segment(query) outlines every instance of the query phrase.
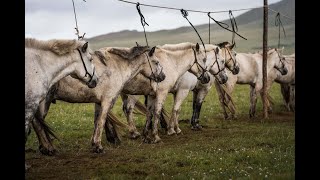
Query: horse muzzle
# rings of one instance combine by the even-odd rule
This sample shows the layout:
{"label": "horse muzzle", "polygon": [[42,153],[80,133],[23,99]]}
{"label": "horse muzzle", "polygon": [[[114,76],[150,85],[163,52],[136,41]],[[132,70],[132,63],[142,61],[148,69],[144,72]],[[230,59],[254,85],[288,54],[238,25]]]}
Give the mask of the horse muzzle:
{"label": "horse muzzle", "polygon": [[225,74],[219,74],[218,78],[217,78],[219,83],[221,84],[225,84],[227,82],[228,78],[229,77]]}
{"label": "horse muzzle", "polygon": [[88,83],[87,84],[88,87],[91,88],[95,88],[98,83],[98,79],[96,78],[93,79]]}
{"label": "horse muzzle", "polygon": [[231,71],[233,75],[237,75],[240,71],[240,70],[239,66],[235,66],[233,70]]}
{"label": "horse muzzle", "polygon": [[206,71],[204,74],[203,74],[198,78],[202,84],[206,84],[210,82],[210,77]]}
{"label": "horse muzzle", "polygon": [[150,77],[152,79],[156,82],[162,82],[166,77],[166,75],[161,71],[159,74],[159,75],[152,74]]}
{"label": "horse muzzle", "polygon": [[283,68],[277,68],[277,69],[281,74],[282,75],[286,75],[288,72],[287,68],[285,67]]}

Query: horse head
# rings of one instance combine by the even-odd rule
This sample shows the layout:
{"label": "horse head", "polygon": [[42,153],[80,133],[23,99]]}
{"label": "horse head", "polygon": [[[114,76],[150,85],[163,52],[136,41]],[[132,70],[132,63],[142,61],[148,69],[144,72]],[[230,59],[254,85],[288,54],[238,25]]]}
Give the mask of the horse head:
{"label": "horse head", "polygon": [[71,74],[71,76],[80,80],[81,81],[85,82],[88,87],[91,88],[97,87],[96,86],[98,82],[98,78],[96,74],[95,68],[92,61],[93,59],[91,54],[92,50],[88,47],[88,42],[82,41],[77,41],[76,55],[75,55],[78,60],[77,63],[77,65],[75,73]]}
{"label": "horse head", "polygon": [[223,42],[218,44],[217,44],[221,49],[222,50],[221,54],[224,58],[226,61],[226,67],[235,75],[239,73],[240,69],[239,64],[236,59],[236,53],[233,49],[235,45],[235,43],[231,44],[228,42]]}
{"label": "horse head", "polygon": [[217,46],[213,45],[209,46],[212,47],[208,53],[208,61],[211,61],[211,66],[209,66],[209,72],[213,75],[214,75],[220,84],[223,84],[227,82],[228,78],[228,77],[225,70],[225,59],[221,55],[222,49]]}
{"label": "horse head", "polygon": [[208,73],[207,75],[207,68],[206,64],[207,60],[207,55],[203,48],[200,49],[200,47],[198,43],[194,46],[196,47],[192,47],[193,52],[195,61],[194,62],[192,66],[189,71],[196,76],[201,83],[205,84],[209,82],[210,81],[210,77]]}
{"label": "horse head", "polygon": [[155,53],[156,48],[155,46],[150,49],[147,50],[149,51],[146,56],[146,57],[148,61],[148,66],[150,67],[143,72],[141,73],[143,74],[156,82],[160,82],[164,80],[166,77],[166,76],[163,71],[163,68],[159,62],[159,60]]}
{"label": "horse head", "polygon": [[278,70],[281,74],[282,75],[286,75],[288,72],[287,66],[286,68],[284,61],[285,59],[282,55],[283,48],[281,49],[273,48],[275,49],[270,49],[267,54],[268,54],[268,62],[272,63],[274,68]]}

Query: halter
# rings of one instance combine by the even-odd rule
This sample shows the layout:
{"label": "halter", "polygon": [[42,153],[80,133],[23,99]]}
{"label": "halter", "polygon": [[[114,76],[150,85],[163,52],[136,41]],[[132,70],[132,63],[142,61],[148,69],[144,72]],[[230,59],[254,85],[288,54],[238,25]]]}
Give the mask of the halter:
{"label": "halter", "polygon": [[[233,55],[232,57],[231,53],[228,48],[224,47],[230,56],[230,57],[225,64],[227,64],[232,60],[234,64],[233,69],[231,70],[232,72],[235,68],[236,64],[236,58],[233,58]],[[226,51],[225,53],[225,58],[226,56]]]}
{"label": "halter", "polygon": [[214,74],[211,74],[215,76],[225,69],[226,68],[220,69],[220,65],[219,65],[217,57],[217,53],[216,53],[215,49],[213,49],[215,53],[215,61],[210,68],[210,70],[212,66],[213,67],[216,62],[218,67],[218,72]]}
{"label": "halter", "polygon": [[[151,82],[151,80],[156,80],[156,77],[154,72],[152,68],[150,60],[147,54],[145,53],[144,53],[148,61],[149,66],[151,70],[151,74],[150,77],[148,77],[150,80],[150,84]],[[161,73],[163,68],[162,67],[160,72]]]}
{"label": "halter", "polygon": [[196,52],[193,47],[192,49],[194,53],[195,60],[192,66],[195,64],[197,65],[197,68],[202,70],[202,74],[198,77],[197,78],[199,81],[202,77],[203,78],[205,72],[207,72],[206,68],[203,68],[199,63],[197,59]]}
{"label": "halter", "polygon": [[90,79],[88,83],[90,83],[92,81],[95,71],[95,66],[93,69],[93,75],[90,75],[90,74],[87,69],[84,62],[82,55],[79,49],[76,50],[79,52],[83,65],[86,72],[85,76],[84,76],[85,78],[88,74],[90,77]]}

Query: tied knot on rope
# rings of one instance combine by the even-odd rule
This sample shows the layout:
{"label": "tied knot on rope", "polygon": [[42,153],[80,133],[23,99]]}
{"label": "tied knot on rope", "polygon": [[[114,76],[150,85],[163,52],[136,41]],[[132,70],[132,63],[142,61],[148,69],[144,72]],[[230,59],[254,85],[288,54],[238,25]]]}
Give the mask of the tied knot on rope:
{"label": "tied knot on rope", "polygon": [[149,25],[145,20],[145,19],[143,15],[141,12],[140,7],[140,3],[138,2],[137,1],[136,8],[140,16],[140,18],[142,26],[148,25],[149,27]]}
{"label": "tied knot on rope", "polygon": [[183,17],[186,18],[187,18],[188,14],[188,12],[186,10],[182,9],[180,10]]}
{"label": "tied knot on rope", "polygon": [[281,26],[285,37],[286,37],[285,30],[282,23],[280,16],[280,15],[279,11],[276,15],[275,20],[275,26],[278,26],[279,27],[278,30],[279,34],[278,32],[278,48],[280,48],[280,40],[281,38],[280,36],[281,32],[280,34],[281,29],[280,31],[280,25]]}
{"label": "tied knot on rope", "polygon": [[[80,34],[79,31],[77,22],[77,18],[75,9],[74,0],[72,0],[73,5],[73,9],[75,17],[76,28],[75,26],[76,34],[75,32],[76,36],[77,34],[78,40],[83,40],[86,33],[85,32],[82,36],[78,35]],[[87,2],[85,0],[82,1]]]}
{"label": "tied knot on rope", "polygon": [[139,14],[140,18],[141,24],[143,28],[146,42],[146,45],[149,46],[148,44],[147,35],[146,37],[145,27],[143,26],[148,25],[148,26],[150,25],[146,22],[144,17],[140,9],[140,3],[138,2],[137,1],[136,8]]}
{"label": "tied knot on rope", "polygon": [[235,39],[235,33],[239,32],[238,31],[238,29],[236,21],[233,15],[231,10],[229,10],[229,15],[232,31],[233,31],[232,36],[232,44],[235,44],[236,45],[235,41],[234,37]]}

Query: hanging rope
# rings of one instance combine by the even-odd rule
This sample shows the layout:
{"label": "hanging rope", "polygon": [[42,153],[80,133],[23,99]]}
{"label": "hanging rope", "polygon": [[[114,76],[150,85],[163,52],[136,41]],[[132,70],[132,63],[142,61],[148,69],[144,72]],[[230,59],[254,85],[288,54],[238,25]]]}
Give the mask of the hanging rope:
{"label": "hanging rope", "polygon": [[[211,19],[218,25],[222,28],[233,33],[233,37],[234,35],[235,34],[244,39],[247,40],[247,39],[233,30],[228,29],[229,27],[229,25],[225,23],[218,21],[211,17],[210,14],[212,12],[208,12],[207,14],[209,18],[209,45],[210,43],[210,19]],[[234,22],[233,21],[235,22],[236,21],[234,20],[230,22]]]}
{"label": "hanging rope", "polygon": [[280,41],[281,37],[280,36],[281,32],[280,34],[281,29],[280,31],[280,27],[281,25],[282,27],[285,38],[286,36],[285,31],[282,23],[280,18],[280,14],[279,11],[276,15],[275,22],[275,26],[278,26],[279,27],[278,30],[279,30],[278,33],[279,31],[278,36],[278,50],[280,47]]}
{"label": "hanging rope", "polygon": [[[76,36],[77,34],[78,40],[83,39],[86,33],[85,33],[81,36],[79,36],[79,31],[77,22],[77,18],[75,9],[74,0],[72,0],[73,5],[73,9],[75,18],[76,28],[75,26],[76,34],[75,32]],[[85,0],[82,1],[87,2]]]}
{"label": "hanging rope", "polygon": [[150,25],[146,22],[144,17],[142,13],[141,12],[140,7],[140,3],[138,2],[137,1],[136,8],[140,16],[141,24],[143,28],[146,42],[147,46],[149,46],[148,43],[146,34],[145,29],[145,27],[143,26],[148,25],[148,26]]}
{"label": "hanging rope", "polygon": [[235,44],[235,38],[234,40],[235,36],[235,33],[239,32],[238,31],[238,29],[236,21],[233,15],[231,10],[229,10],[229,16],[232,30],[233,34],[232,32],[232,42],[231,40],[232,44]]}
{"label": "hanging rope", "polygon": [[188,17],[188,12],[186,10],[182,9],[180,10],[182,15],[189,23],[195,31],[197,34],[199,38],[200,39],[205,51],[206,54],[206,49],[202,39],[198,32],[191,22],[188,20],[187,15]]}

